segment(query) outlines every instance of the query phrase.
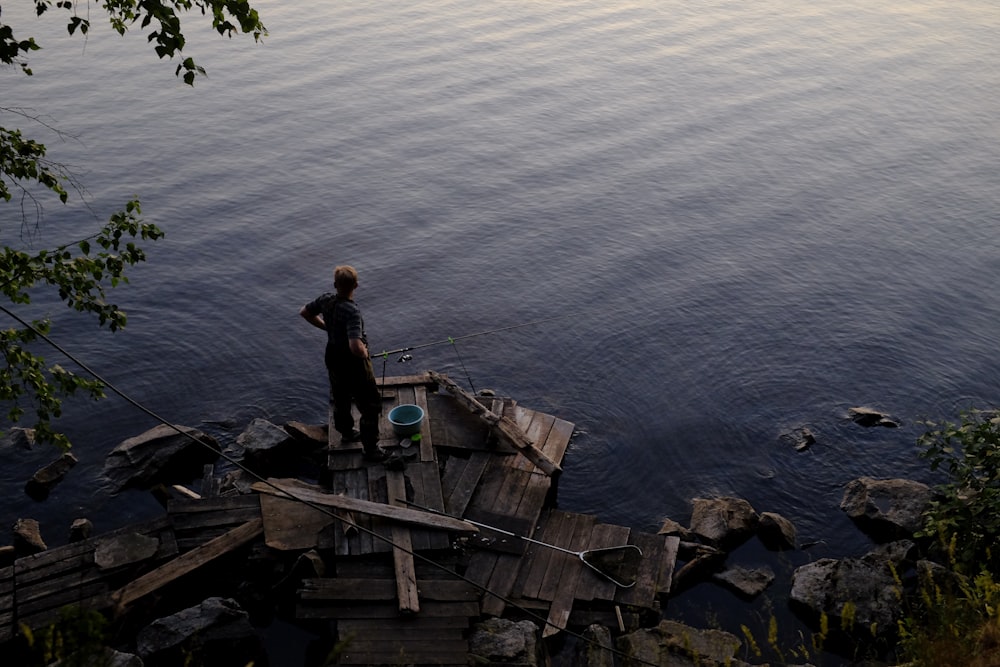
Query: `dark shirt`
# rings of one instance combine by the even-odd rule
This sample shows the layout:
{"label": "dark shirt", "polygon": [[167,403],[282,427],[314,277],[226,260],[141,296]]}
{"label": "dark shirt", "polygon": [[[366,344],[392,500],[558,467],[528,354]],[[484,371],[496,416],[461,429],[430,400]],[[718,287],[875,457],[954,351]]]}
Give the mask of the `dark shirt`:
{"label": "dark shirt", "polygon": [[367,345],[363,319],[359,308],[352,300],[340,298],[334,293],[326,293],[305,305],[306,312],[310,315],[322,314],[328,337],[328,350],[340,353],[350,353],[349,339],[360,339]]}

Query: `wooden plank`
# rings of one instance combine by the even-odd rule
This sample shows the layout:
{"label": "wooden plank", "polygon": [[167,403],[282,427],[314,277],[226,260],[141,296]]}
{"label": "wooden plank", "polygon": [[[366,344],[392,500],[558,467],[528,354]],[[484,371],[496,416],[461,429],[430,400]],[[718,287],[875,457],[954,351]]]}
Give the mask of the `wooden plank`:
{"label": "wooden plank", "polygon": [[[563,569],[569,567],[576,567],[580,565],[578,558],[555,550],[550,549],[552,553],[536,597],[542,600],[553,601],[558,591]],[[549,517],[550,524],[554,524],[555,531],[550,533],[552,538],[542,541],[569,549],[575,534],[577,521],[581,515],[571,514],[557,510],[553,510]]]}
{"label": "wooden plank", "polygon": [[[579,557],[574,557],[575,564],[571,566],[567,563],[562,572],[557,590],[548,614],[547,623],[543,631],[543,638],[555,635],[567,627],[572,610],[578,582],[582,575],[582,570],[589,569],[580,561]],[[592,516],[582,515],[574,515],[575,521],[575,527],[568,548],[574,551],[581,551],[587,548],[596,519]]]}
{"label": "wooden plank", "polygon": [[531,441],[513,420],[496,414],[487,408],[445,376],[433,372],[429,372],[431,376],[440,381],[447,391],[457,398],[459,402],[490,426],[492,431],[500,441],[515,447],[519,453],[526,457],[544,473],[550,476],[561,474],[561,468],[545,456]]}
{"label": "wooden plank", "polygon": [[[395,523],[392,527],[393,555],[398,604],[401,613],[418,613],[420,609],[410,530]],[[386,477],[388,485],[388,501],[390,505],[401,506],[405,505],[406,497],[405,480],[402,471],[388,471]]]}
{"label": "wooden plank", "polygon": [[630,543],[639,547],[643,555],[636,578],[636,584],[630,588],[619,588],[615,599],[617,603],[651,608],[655,600],[657,582],[660,571],[660,561],[664,547],[663,536],[653,535],[647,533],[633,532],[630,536]]}
{"label": "wooden plank", "polygon": [[113,601],[120,608],[134,601],[214,559],[227,553],[245,544],[263,533],[263,521],[259,518],[232,530],[219,538],[214,539],[202,546],[180,556],[131,582],[112,594]]}
{"label": "wooden plank", "polygon": [[[370,540],[362,539],[362,547],[361,554],[382,553],[390,553],[393,549],[394,540],[393,533],[395,522],[385,521],[378,517],[372,517],[370,526],[373,532],[370,536]],[[374,503],[378,503],[389,506],[389,495],[387,483],[387,469],[383,466],[374,466],[366,469],[367,476],[368,500]]]}
{"label": "wooden plank", "polygon": [[[461,471],[454,475],[454,479],[449,492],[445,497],[445,511],[454,516],[463,516],[486,468],[493,456],[487,452],[470,452],[469,458],[464,460],[466,465],[456,466]],[[451,457],[448,462],[450,466],[457,457]]]}
{"label": "wooden plank", "polygon": [[310,549],[317,545],[319,532],[336,520],[334,512],[328,509],[323,511],[293,500],[264,494],[260,496],[261,513],[264,527],[265,542],[267,546],[281,551]]}
{"label": "wooden plank", "polygon": [[[582,576],[577,587],[576,598],[581,601],[600,600],[610,601],[614,599],[618,586],[608,579],[592,572],[593,576]],[[630,529],[626,527],[600,523],[594,525],[588,549],[596,549],[627,545],[629,541]]]}
{"label": "wooden plank", "polygon": [[433,446],[433,442],[432,429],[430,423],[432,418],[428,406],[426,387],[422,386],[417,386],[414,392],[414,403],[424,410],[425,420],[421,430],[420,451],[420,462],[427,462],[435,461],[435,454]]}
{"label": "wooden plank", "polygon": [[415,630],[437,634],[451,634],[456,631],[461,632],[470,627],[470,618],[461,616],[443,616],[437,617],[415,616],[400,616],[393,618],[382,618],[364,619],[348,618],[337,621],[337,630],[360,631],[375,631],[391,633]]}
{"label": "wooden plank", "polygon": [[[272,480],[276,486],[289,494],[319,504],[382,517],[414,525],[437,529],[471,533],[479,532],[475,526],[464,521],[443,515],[439,515],[404,507],[398,507],[322,492],[316,487],[293,480]],[[265,493],[282,493],[272,487],[259,482],[252,485],[253,490]]]}
{"label": "wooden plank", "polygon": [[[413,478],[422,480],[421,484],[414,484],[414,501],[426,507],[439,511],[445,512],[444,501],[441,486],[440,472],[437,461],[435,460],[412,465],[407,468],[413,472]],[[429,549],[441,550],[451,548],[451,540],[449,535],[441,531],[421,531],[426,537],[426,545],[420,544]]]}
{"label": "wooden plank", "polygon": [[[427,373],[416,374],[401,376],[388,376],[384,378],[376,377],[376,383],[381,386],[388,387],[397,387],[403,385],[433,385],[437,382]],[[382,353],[372,354],[372,359],[383,355]]]}
{"label": "wooden plank", "polygon": [[[374,605],[339,605],[335,604],[317,605],[307,605],[299,604],[296,609],[296,618],[356,619],[363,618],[373,619],[380,618],[396,618],[401,616],[396,604]],[[479,603],[473,602],[432,602],[428,601],[421,605],[420,618],[455,617],[475,618],[480,615]]]}
{"label": "wooden plank", "polygon": [[561,465],[575,429],[575,424],[562,419],[556,418],[545,440],[540,446],[541,450],[545,453],[548,458]]}
{"label": "wooden plank", "polygon": [[[548,435],[555,420],[554,416],[535,411],[532,411],[532,415],[526,427],[522,427],[520,423],[516,422],[522,429],[527,437],[533,444],[537,448],[541,451],[541,447]],[[535,470],[534,464],[522,456],[511,460],[509,464],[524,470],[531,471]]]}
{"label": "wooden plank", "polygon": [[[390,578],[338,578],[304,579],[299,594],[301,600],[316,599],[320,600],[355,601],[373,600],[390,601],[397,599],[395,579]],[[420,595],[424,600],[445,601],[476,601],[479,596],[479,590],[467,582],[457,579],[418,579],[416,584]]]}
{"label": "wooden plank", "polygon": [[[249,495],[220,496],[213,498],[192,499],[188,498],[176,498],[168,501],[167,511],[169,515],[192,514],[204,513],[211,514],[234,510],[253,509],[259,507],[259,499],[250,493]],[[171,517],[171,521],[175,521],[175,517]]]}
{"label": "wooden plank", "polygon": [[660,567],[657,576],[657,582],[655,590],[657,595],[669,595],[674,571],[676,563],[680,540],[679,536],[660,536],[664,538],[664,545],[662,554],[660,560]]}

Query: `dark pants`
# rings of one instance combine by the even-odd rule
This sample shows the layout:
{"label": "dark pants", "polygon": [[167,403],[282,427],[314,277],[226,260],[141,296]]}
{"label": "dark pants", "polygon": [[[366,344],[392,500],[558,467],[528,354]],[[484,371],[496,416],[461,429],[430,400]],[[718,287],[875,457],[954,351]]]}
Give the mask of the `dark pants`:
{"label": "dark pants", "polygon": [[325,359],[330,381],[333,410],[334,428],[342,435],[350,435],[354,428],[354,418],[351,411],[352,403],[357,406],[361,415],[360,424],[361,441],[366,451],[376,448],[379,438],[379,419],[381,411],[381,397],[375,379],[370,360],[351,355],[327,351]]}

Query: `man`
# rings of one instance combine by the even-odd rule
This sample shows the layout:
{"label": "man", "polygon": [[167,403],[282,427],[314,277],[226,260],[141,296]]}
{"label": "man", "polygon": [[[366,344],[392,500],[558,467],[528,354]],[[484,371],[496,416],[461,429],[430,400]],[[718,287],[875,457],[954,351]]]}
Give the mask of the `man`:
{"label": "man", "polygon": [[[325,353],[325,360],[330,382],[333,405],[334,427],[342,436],[342,442],[362,441],[364,459],[376,461],[384,460],[388,455],[378,446],[381,399],[368,354],[367,342],[360,310],[353,300],[353,294],[358,285],[358,273],[352,266],[342,265],[334,268],[334,285],[336,292],[323,294],[300,309],[300,315],[310,324],[327,332],[328,340]],[[352,403],[356,404],[361,414],[360,430],[354,430],[354,418],[351,411]]]}

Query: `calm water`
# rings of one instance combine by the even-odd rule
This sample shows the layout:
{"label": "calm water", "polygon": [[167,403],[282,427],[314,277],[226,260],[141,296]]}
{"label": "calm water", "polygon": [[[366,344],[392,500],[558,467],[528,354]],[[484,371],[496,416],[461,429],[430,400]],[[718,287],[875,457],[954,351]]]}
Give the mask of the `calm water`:
{"label": "calm water", "polygon": [[[188,28],[189,50],[210,72],[193,90],[174,80],[172,63],[158,62],[138,34],[122,40],[97,27],[88,42],[66,36],[60,22],[23,19],[30,6],[4,7],[3,18],[43,42],[30,79],[6,72],[0,105],[35,108],[71,137],[61,140],[40,129],[54,159],[72,165],[100,219],[134,193],[168,238],[149,246],[149,260],[114,297],[131,316],[126,331],[112,337],[40,299],[33,310],[57,318],[55,338],[132,396],[171,421],[206,427],[231,440],[253,416],[319,422],[326,416],[321,335],[298,318],[297,307],[329,286],[332,265],[348,261],[361,271],[360,301],[375,350],[416,344],[557,316],[563,320],[460,342],[457,347],[477,389],[487,387],[578,424],[560,487],[561,507],[654,531],[665,515],[686,523],[692,496],[730,493],[795,520],[802,541],[827,541],[799,559],[860,554],[869,546],[837,509],[844,483],[860,475],[931,479],[914,454],[920,418],[952,417],[959,408],[996,403],[1000,386],[998,269],[1000,116],[996,5],[972,0],[824,3],[766,1],[567,2],[257,3],[272,34],[260,46]],[[42,518],[50,542],[58,544],[73,517],[85,513],[105,528],[158,510],[143,493],[124,501],[95,491],[106,450],[154,423],[115,397],[100,404],[71,406],[64,420],[82,463],[45,504],[34,504],[20,490],[33,465],[3,467],[3,527],[21,515]],[[95,222],[85,207],[48,205],[41,230],[25,237],[38,248],[85,235]],[[434,368],[466,383],[465,371],[450,345],[422,349],[407,368],[391,364],[388,373]],[[854,404],[881,408],[903,422],[900,429],[863,430],[845,417]],[[817,445],[799,454],[780,437],[805,425],[817,433]],[[0,212],[4,239],[17,239],[20,215],[9,205]],[[700,586],[702,603],[677,602],[666,613],[689,614],[714,593]]]}

